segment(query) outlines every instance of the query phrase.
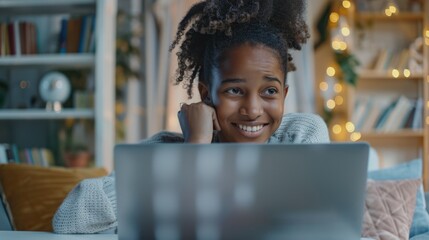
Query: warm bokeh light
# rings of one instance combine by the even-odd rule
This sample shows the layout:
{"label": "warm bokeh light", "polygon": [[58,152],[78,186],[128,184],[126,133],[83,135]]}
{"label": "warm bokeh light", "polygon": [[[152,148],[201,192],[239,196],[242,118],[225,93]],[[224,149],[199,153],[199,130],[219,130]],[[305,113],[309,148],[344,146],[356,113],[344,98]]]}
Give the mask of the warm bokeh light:
{"label": "warm bokeh light", "polygon": [[337,124],[333,126],[332,130],[334,134],[340,134],[342,131],[342,127],[338,124]]}
{"label": "warm bokeh light", "polygon": [[355,132],[351,134],[350,137],[351,141],[355,142],[356,141],[357,141],[361,139],[361,133],[357,132]]}
{"label": "warm bokeh light", "polygon": [[320,90],[325,91],[329,90],[328,89],[328,83],[326,82],[321,82],[319,85]]}
{"label": "warm bokeh light", "polygon": [[347,9],[351,7],[351,2],[348,0],[343,0],[342,5],[343,7]]}
{"label": "warm bokeh light", "polygon": [[429,117],[426,117],[426,124],[429,125]]}
{"label": "warm bokeh light", "polygon": [[343,51],[347,49],[347,47],[348,47],[346,42],[341,41],[340,44],[340,48],[339,49]]}
{"label": "warm bokeh light", "polygon": [[400,73],[398,69],[393,69],[392,71],[392,75],[394,78],[398,78],[400,74]]}
{"label": "warm bokeh light", "polygon": [[335,100],[336,105],[342,105],[344,101],[343,97],[341,96],[337,96],[336,95]]}
{"label": "warm bokeh light", "polygon": [[337,93],[341,93],[343,89],[342,85],[340,83],[336,83],[334,86],[334,91]]}
{"label": "warm bokeh light", "polygon": [[350,29],[347,27],[343,27],[341,30],[342,35],[345,36],[349,36],[350,34]]}
{"label": "warm bokeh light", "polygon": [[350,133],[354,132],[355,130],[355,125],[351,122],[347,122],[346,125],[346,130]]}
{"label": "warm bokeh light", "polygon": [[425,33],[425,35],[428,39],[429,37],[429,30],[426,30]]}
{"label": "warm bokeh light", "polygon": [[428,47],[429,45],[429,38],[425,38],[425,43]]}
{"label": "warm bokeh light", "polygon": [[397,12],[397,8],[395,6],[391,5],[390,7],[389,5],[389,11],[393,14],[395,14]]}
{"label": "warm bokeh light", "polygon": [[330,99],[331,100],[328,100],[326,104],[327,108],[331,110],[335,108],[336,106],[336,104],[334,100]]}
{"label": "warm bokeh light", "polygon": [[404,69],[403,72],[404,76],[407,78],[411,76],[411,73],[409,69]]}
{"label": "warm bokeh light", "polygon": [[330,21],[333,23],[337,23],[339,19],[339,14],[335,12],[332,12],[329,17]]}
{"label": "warm bokeh light", "polygon": [[332,43],[332,48],[335,50],[340,50],[341,46],[341,42],[336,40],[335,39]]}
{"label": "warm bokeh light", "polygon": [[392,11],[391,13],[390,9],[385,9],[385,15],[389,17],[392,16]]}
{"label": "warm bokeh light", "polygon": [[335,68],[331,67],[328,67],[326,71],[326,74],[331,77],[335,76],[336,73]]}

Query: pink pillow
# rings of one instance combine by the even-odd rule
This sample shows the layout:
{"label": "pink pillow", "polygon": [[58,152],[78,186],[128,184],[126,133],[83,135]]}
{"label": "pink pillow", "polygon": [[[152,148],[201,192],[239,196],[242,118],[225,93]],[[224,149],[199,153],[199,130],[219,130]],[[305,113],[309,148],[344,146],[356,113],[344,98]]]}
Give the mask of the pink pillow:
{"label": "pink pillow", "polygon": [[366,190],[365,209],[362,230],[362,237],[372,238],[376,240],[385,240],[408,239],[416,202],[416,193],[421,183],[421,179],[411,180],[396,180],[380,181],[368,180]]}

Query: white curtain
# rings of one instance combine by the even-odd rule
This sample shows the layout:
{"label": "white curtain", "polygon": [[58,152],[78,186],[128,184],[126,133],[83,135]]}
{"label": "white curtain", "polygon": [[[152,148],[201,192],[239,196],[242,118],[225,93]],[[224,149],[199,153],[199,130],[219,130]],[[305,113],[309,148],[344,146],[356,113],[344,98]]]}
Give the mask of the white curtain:
{"label": "white curtain", "polygon": [[[188,9],[199,0],[159,0],[153,3],[149,0],[146,0],[145,15],[145,50],[146,80],[144,98],[146,109],[144,116],[143,126],[144,132],[142,138],[148,137],[162,130],[166,130],[180,132],[180,127],[177,118],[177,114],[180,102],[192,102],[199,101],[198,91],[194,90],[194,95],[192,99],[188,99],[185,89],[180,85],[173,85],[177,66],[176,49],[171,54],[168,50],[176,32],[178,24]],[[314,112],[314,83],[313,56],[311,44],[304,45],[303,51],[293,52],[293,57],[298,69],[297,71],[288,75],[288,79],[290,87],[285,107],[285,112]]]}
{"label": "white curtain", "polygon": [[[145,132],[143,137],[148,137],[162,130],[166,129],[179,131],[181,130],[171,126],[176,124],[178,107],[180,102],[186,101],[186,95],[181,86],[173,86],[177,64],[176,51],[169,53],[169,47],[175,36],[178,24],[190,7],[199,0],[159,0],[155,2],[147,0],[145,14],[146,68],[146,78],[145,101],[146,109],[144,125]],[[175,88],[179,90],[172,90]]]}

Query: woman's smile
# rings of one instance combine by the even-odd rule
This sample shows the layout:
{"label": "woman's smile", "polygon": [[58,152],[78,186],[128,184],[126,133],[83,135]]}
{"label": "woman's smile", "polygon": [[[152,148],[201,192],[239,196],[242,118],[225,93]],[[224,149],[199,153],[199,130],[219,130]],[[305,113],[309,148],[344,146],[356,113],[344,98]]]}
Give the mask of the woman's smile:
{"label": "woman's smile", "polygon": [[233,126],[235,126],[238,132],[245,137],[251,138],[255,138],[260,136],[263,132],[268,124],[256,123],[232,123]]}

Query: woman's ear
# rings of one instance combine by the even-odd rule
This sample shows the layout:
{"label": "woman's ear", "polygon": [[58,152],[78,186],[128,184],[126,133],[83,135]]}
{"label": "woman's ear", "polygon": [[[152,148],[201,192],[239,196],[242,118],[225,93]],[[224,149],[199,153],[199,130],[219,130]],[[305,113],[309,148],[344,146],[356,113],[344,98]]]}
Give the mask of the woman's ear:
{"label": "woman's ear", "polygon": [[285,99],[288,93],[289,85],[287,84],[285,84],[284,91],[284,97]]}
{"label": "woman's ear", "polygon": [[209,91],[207,87],[204,83],[199,82],[198,84],[198,88],[200,95],[202,101],[204,102],[204,100],[209,99]]}

